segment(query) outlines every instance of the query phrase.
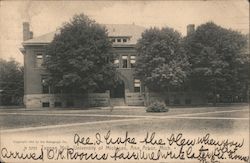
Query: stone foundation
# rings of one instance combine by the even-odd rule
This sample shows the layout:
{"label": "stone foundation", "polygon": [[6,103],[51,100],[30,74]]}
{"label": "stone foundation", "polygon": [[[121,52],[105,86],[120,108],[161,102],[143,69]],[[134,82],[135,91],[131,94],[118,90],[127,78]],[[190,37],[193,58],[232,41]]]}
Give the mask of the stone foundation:
{"label": "stone foundation", "polygon": [[109,91],[108,91],[104,93],[89,93],[88,95],[78,94],[33,94],[25,95],[24,98],[24,103],[27,109],[28,108],[40,108],[45,107],[43,108],[49,107],[47,108],[62,107],[82,107],[101,106],[109,106],[110,101],[108,100],[110,99],[109,95]]}

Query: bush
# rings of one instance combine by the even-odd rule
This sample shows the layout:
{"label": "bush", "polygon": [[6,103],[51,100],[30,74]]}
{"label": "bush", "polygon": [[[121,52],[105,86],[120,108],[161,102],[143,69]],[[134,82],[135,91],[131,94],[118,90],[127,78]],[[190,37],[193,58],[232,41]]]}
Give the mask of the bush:
{"label": "bush", "polygon": [[169,110],[165,104],[161,102],[155,102],[151,104],[147,107],[146,111],[149,112],[168,112]]}

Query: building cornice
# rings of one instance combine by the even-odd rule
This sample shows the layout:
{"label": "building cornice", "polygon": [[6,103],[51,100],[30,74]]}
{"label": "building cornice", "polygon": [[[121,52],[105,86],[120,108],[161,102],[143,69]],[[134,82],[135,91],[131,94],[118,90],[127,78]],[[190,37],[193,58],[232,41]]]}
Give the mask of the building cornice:
{"label": "building cornice", "polygon": [[[137,45],[134,44],[112,44],[112,47],[116,48],[131,47],[133,48]],[[40,42],[42,43],[22,43],[23,47],[28,46],[46,46],[50,43],[44,43]]]}
{"label": "building cornice", "polygon": [[38,43],[23,43],[21,44],[25,47],[26,46],[46,46],[50,43],[46,43],[40,42],[42,43],[36,42]]}

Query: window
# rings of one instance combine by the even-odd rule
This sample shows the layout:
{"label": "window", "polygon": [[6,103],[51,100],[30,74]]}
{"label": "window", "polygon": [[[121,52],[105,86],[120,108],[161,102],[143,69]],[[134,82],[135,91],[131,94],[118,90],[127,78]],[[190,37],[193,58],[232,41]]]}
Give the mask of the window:
{"label": "window", "polygon": [[43,62],[43,54],[39,53],[37,54],[36,55],[36,67],[41,67]]}
{"label": "window", "polygon": [[140,80],[136,79],[134,81],[134,92],[140,92],[141,87],[141,83]]}
{"label": "window", "polygon": [[62,89],[59,87],[55,87],[57,86],[51,87],[50,85],[50,93],[56,93],[54,94],[62,93]]}
{"label": "window", "polygon": [[168,105],[169,105],[169,98],[165,99],[165,104]]}
{"label": "window", "polygon": [[175,97],[174,100],[174,104],[178,105],[179,103],[180,105],[180,99],[179,99]]}
{"label": "window", "polygon": [[61,107],[62,105],[62,103],[60,102],[55,102],[54,105],[56,107]]}
{"label": "window", "polygon": [[131,68],[134,68],[135,66],[135,61],[136,63],[135,56],[130,56],[130,60]]}
{"label": "window", "polygon": [[109,38],[112,43],[119,43],[119,44],[123,43],[127,43],[130,39],[129,37],[112,37],[110,38]]}
{"label": "window", "polygon": [[119,68],[119,59],[115,59],[114,62],[115,67],[118,68]]}
{"label": "window", "polygon": [[50,93],[50,88],[47,82],[46,81],[46,77],[42,77],[41,81],[42,87],[42,92],[43,94],[47,94]]}
{"label": "window", "polygon": [[50,107],[50,103],[48,102],[43,102],[42,105],[42,107]]}
{"label": "window", "polygon": [[185,104],[191,104],[191,99],[185,99]]}
{"label": "window", "polygon": [[67,101],[66,104],[67,107],[73,107],[74,106],[74,102],[72,101]]}
{"label": "window", "polygon": [[122,56],[122,68],[127,68],[128,56]]}

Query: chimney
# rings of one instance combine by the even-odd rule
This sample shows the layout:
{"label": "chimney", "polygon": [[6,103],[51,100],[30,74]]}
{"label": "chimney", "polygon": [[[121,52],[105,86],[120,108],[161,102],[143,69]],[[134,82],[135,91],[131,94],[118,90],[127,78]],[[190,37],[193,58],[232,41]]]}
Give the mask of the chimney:
{"label": "chimney", "polygon": [[195,29],[195,25],[194,24],[190,24],[188,25],[187,26],[187,36],[192,35],[190,34],[194,33]]}
{"label": "chimney", "polygon": [[23,22],[23,41],[25,41],[33,38],[33,33],[34,32],[30,31],[30,27],[29,22]]}

